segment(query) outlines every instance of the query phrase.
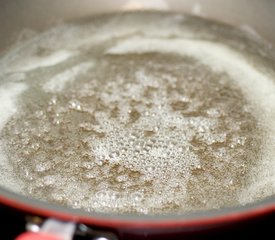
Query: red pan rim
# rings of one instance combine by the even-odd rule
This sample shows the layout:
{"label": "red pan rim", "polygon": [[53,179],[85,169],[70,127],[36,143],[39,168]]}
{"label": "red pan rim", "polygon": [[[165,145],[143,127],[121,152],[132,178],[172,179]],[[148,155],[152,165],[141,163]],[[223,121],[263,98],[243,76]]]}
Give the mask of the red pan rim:
{"label": "red pan rim", "polygon": [[[186,228],[190,227],[205,228],[213,226],[218,226],[251,219],[270,214],[275,212],[275,202],[274,198],[267,199],[261,202],[242,207],[231,208],[220,210],[212,210],[190,214],[166,215],[160,216],[140,215],[113,214],[91,213],[80,210],[67,208],[59,205],[55,205],[32,199],[10,192],[6,190],[0,189],[0,202],[3,204],[15,209],[25,212],[30,215],[55,218],[66,221],[70,221],[103,227],[118,228],[170,228],[181,227]],[[14,196],[21,198],[20,200],[16,200]],[[5,196],[8,194],[14,197],[7,196]],[[6,193],[2,195],[1,191]]]}

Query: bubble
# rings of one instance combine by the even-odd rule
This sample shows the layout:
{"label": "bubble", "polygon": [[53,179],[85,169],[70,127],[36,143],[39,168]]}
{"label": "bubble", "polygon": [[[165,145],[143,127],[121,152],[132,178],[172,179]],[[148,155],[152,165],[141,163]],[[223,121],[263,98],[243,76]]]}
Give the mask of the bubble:
{"label": "bubble", "polygon": [[111,152],[109,155],[110,158],[113,159],[117,159],[115,158],[119,157],[120,153],[119,155],[119,152],[118,152],[114,151],[116,152]]}
{"label": "bubble", "polygon": [[48,163],[38,163],[35,167],[36,171],[39,172],[44,172],[50,169],[51,167],[52,166]]}
{"label": "bubble", "polygon": [[40,148],[40,144],[38,143],[33,143],[31,146],[32,149],[37,150]]}
{"label": "bubble", "polygon": [[131,200],[135,202],[140,202],[143,198],[143,194],[136,192],[134,193],[132,193],[131,196]]}
{"label": "bubble", "polygon": [[154,167],[156,166],[148,166],[147,168],[146,166],[146,171],[152,173],[153,173],[156,168]]}
{"label": "bubble", "polygon": [[81,111],[82,110],[81,103],[79,101],[75,100],[71,100],[69,103],[69,108],[74,110]]}
{"label": "bubble", "polygon": [[105,190],[101,190],[103,191],[96,192],[95,196],[98,198],[105,198],[107,196],[107,192]]}
{"label": "bubble", "polygon": [[51,98],[49,102],[49,105],[56,105],[57,104],[57,100],[56,96],[55,96]]}
{"label": "bubble", "polygon": [[52,122],[54,125],[59,125],[61,123],[60,119],[56,118],[54,118]]}
{"label": "bubble", "polygon": [[89,169],[89,170],[93,168],[94,165],[93,162],[83,162],[83,164],[82,164],[84,168]]}
{"label": "bubble", "polygon": [[56,180],[54,176],[52,175],[48,175],[44,177],[43,176],[43,181],[44,185],[49,186],[54,184]]}
{"label": "bubble", "polygon": [[128,180],[128,176],[126,175],[120,175],[116,177],[116,181],[119,182],[124,182]]}
{"label": "bubble", "polygon": [[53,192],[51,195],[54,200],[60,202],[65,201],[63,200],[67,197],[66,196],[64,193],[56,192],[58,193]]}

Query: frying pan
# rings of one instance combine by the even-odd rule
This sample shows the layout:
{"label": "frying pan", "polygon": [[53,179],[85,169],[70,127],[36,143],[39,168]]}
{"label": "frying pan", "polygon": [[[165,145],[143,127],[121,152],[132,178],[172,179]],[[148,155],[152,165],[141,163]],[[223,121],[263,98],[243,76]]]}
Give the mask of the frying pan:
{"label": "frying pan", "polygon": [[[55,205],[29,198],[12,192],[1,186],[0,191],[0,203],[25,212],[29,220],[28,229],[37,233],[26,233],[18,237],[18,239],[71,239],[73,234],[78,232],[89,239],[124,239],[123,235],[131,236],[131,239],[154,239],[154,235],[164,239],[187,236],[190,232],[203,231],[227,226],[275,212],[275,196],[263,200],[249,205],[217,210],[202,211],[190,214],[170,214],[161,216],[95,213],[90,213],[83,211]],[[165,0],[140,1],[136,0],[117,0],[113,1],[103,0],[12,0],[2,0],[0,10],[0,54],[4,54],[17,42],[26,40],[30,34],[24,34],[28,32],[41,32],[63,21],[80,18],[97,14],[116,11],[148,9],[167,11],[173,11],[196,15],[206,18],[216,20],[249,30],[265,39],[268,44],[275,46],[275,1],[268,0]],[[59,231],[47,230],[47,224]]]}

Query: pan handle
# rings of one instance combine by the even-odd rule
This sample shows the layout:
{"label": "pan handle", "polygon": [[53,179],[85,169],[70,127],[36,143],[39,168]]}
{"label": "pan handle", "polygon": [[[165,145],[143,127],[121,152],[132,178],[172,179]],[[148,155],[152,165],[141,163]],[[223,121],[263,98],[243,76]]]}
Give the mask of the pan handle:
{"label": "pan handle", "polygon": [[53,235],[42,233],[40,233],[26,232],[22,234],[15,239],[16,240],[63,240],[63,239]]}
{"label": "pan handle", "polygon": [[[37,225],[30,223],[27,225],[30,231],[22,234],[15,239],[18,240],[72,240],[76,229],[76,224],[72,222],[63,222],[53,219],[50,218],[43,222],[42,226],[41,227]],[[31,225],[32,227],[29,226]]]}
{"label": "pan handle", "polygon": [[[28,232],[26,232],[18,236],[15,240],[72,240],[74,236],[80,236],[84,239],[91,240],[118,240],[118,237],[114,233],[102,230],[95,230],[90,228],[83,224],[77,224],[73,222],[62,222],[58,220],[50,218],[46,220],[40,225],[35,222],[27,222],[27,228]],[[38,218],[33,218],[36,220]]]}

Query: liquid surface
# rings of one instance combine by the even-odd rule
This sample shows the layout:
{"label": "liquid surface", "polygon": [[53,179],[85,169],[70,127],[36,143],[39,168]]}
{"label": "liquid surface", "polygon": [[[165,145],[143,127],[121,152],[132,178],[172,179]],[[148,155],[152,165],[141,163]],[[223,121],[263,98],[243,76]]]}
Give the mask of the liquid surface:
{"label": "liquid surface", "polygon": [[0,59],[0,151],[0,185],[22,194],[46,201],[83,209],[87,211],[150,214],[160,214],[172,212],[185,212],[241,205],[260,200],[275,193],[275,139],[275,66],[272,51],[248,34],[224,25],[193,17],[169,13],[143,12],[100,16],[85,20],[61,25],[31,40]]}

